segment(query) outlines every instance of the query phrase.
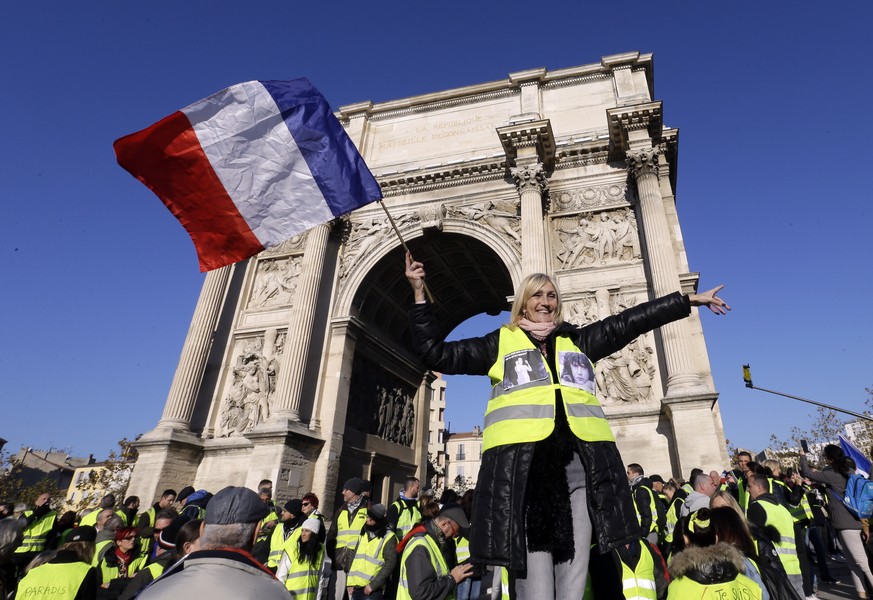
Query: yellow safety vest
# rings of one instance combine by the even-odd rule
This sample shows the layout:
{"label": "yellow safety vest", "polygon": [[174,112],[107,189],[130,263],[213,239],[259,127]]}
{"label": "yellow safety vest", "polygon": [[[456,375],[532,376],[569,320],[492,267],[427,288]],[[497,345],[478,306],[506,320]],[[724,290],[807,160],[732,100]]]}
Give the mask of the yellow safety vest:
{"label": "yellow safety vest", "polygon": [[83,562],[73,562],[71,563],[46,563],[30,570],[19,583],[16,598],[23,600],[43,598],[50,598],[56,600],[73,600],[76,596],[81,585],[88,572],[93,567]]}
{"label": "yellow safety vest", "polygon": [[398,512],[398,520],[395,527],[395,531],[398,541],[402,540],[413,528],[422,521],[420,510],[416,501],[411,507],[401,500],[396,500],[393,504],[396,508]]}
{"label": "yellow safety vest", "polygon": [[785,507],[763,499],[755,501],[764,509],[767,517],[766,525],[775,527],[780,536],[780,540],[773,542],[774,546],[787,575],[800,575],[801,571],[794,534],[794,521],[791,515]]}
{"label": "yellow safety vest", "polygon": [[469,559],[471,555],[470,548],[470,540],[460,534],[459,536],[455,538],[456,550],[456,557],[459,564]]}
{"label": "yellow safety vest", "polygon": [[113,539],[108,539],[96,543],[94,555],[92,561],[92,566],[98,566],[99,562],[102,557],[104,548],[106,548],[109,544],[113,543]]}
{"label": "yellow safety vest", "polygon": [[[269,514],[260,521],[260,531],[256,542],[266,541],[268,538],[265,527],[270,522],[278,520],[278,517],[274,510],[270,510]],[[280,526],[278,523],[276,527]]]}
{"label": "yellow safety vest", "polygon": [[[106,563],[105,555],[98,562],[97,567],[101,573],[101,581],[104,583],[110,582],[111,580],[119,578],[120,569],[115,566],[110,566]],[[143,567],[148,557],[139,555],[132,559],[128,565],[126,578],[131,578]]]}
{"label": "yellow safety vest", "polygon": [[[409,587],[406,563],[408,557],[415,548],[424,547],[428,553],[431,563],[434,568],[437,578],[447,575],[449,571],[444,558],[439,548],[429,535],[423,533],[415,535],[407,544],[402,556],[401,561],[400,580],[396,596],[396,600],[413,600]],[[455,600],[454,591],[448,595],[446,600]]]}
{"label": "yellow safety vest", "polygon": [[385,541],[390,532],[386,532],[386,536],[369,538],[367,534],[361,534],[357,547],[347,578],[347,586],[366,587],[379,572],[384,562],[384,551]]}
{"label": "yellow safety vest", "polygon": [[91,526],[95,526],[96,524],[97,517],[103,509],[101,508],[97,508],[85,515],[80,519],[79,526],[83,526],[87,525]]}
{"label": "yellow safety vest", "polygon": [[350,524],[349,519],[349,512],[347,508],[342,510],[337,519],[337,530],[336,549],[349,548],[353,550],[355,549],[366,521],[367,517],[367,508],[360,505]]}
{"label": "yellow safety vest", "polygon": [[[500,569],[501,593],[501,600],[510,600],[510,594],[509,577],[508,570],[504,567],[499,566],[494,568]],[[590,576],[587,579],[587,586],[590,586]]]}
{"label": "yellow safety vest", "polygon": [[[649,533],[658,531],[657,520],[658,516],[655,496],[653,491],[647,487],[643,486],[641,487],[646,490],[649,496],[651,520],[649,531],[643,532],[643,536]],[[636,495],[635,491],[632,495],[632,497],[639,525],[642,525],[641,515],[637,504]]]}
{"label": "yellow safety vest", "polygon": [[[15,551],[16,553],[41,552],[46,549],[47,539],[55,524],[58,514],[54,511],[50,511],[41,517],[31,522],[23,531],[23,538],[21,544]],[[26,518],[33,514],[33,510],[28,510],[23,513]]]}
{"label": "yellow safety vest", "polygon": [[696,600],[762,600],[762,590],[754,581],[742,574],[738,574],[736,578],[729,582],[705,585],[697,582],[687,577],[681,577],[672,581],[669,586],[667,600],[687,600],[692,598]]}
{"label": "yellow safety vest", "polygon": [[285,546],[285,551],[289,558],[290,562],[288,573],[285,582],[285,588],[291,592],[291,597],[295,600],[315,600],[318,589],[318,585],[323,559],[323,548],[319,549],[315,567],[310,565],[309,561],[299,555],[299,546],[290,544]]}
{"label": "yellow safety vest", "polygon": [[294,542],[299,539],[302,528],[298,526],[289,534],[288,538],[285,537],[284,530],[284,525],[278,522],[272,533],[270,540],[270,549],[266,566],[274,568],[277,567],[287,544]]}
{"label": "yellow safety vest", "polygon": [[[547,365],[544,358],[520,327],[514,330],[504,327],[500,330],[498,357],[488,374],[492,381],[492,391],[484,419],[483,452],[502,445],[540,441],[548,437],[555,428],[555,392],[560,390],[566,416],[571,430],[578,438],[588,441],[614,441],[614,437],[602,408],[595,395],[585,390],[558,381]],[[505,378],[505,368],[513,369],[518,360],[530,367],[531,381],[512,387],[510,380]],[[562,354],[570,352],[585,355],[567,338],[559,335],[556,339],[557,361],[560,365]]]}
{"label": "yellow safety vest", "polygon": [[673,542],[673,535],[675,527],[679,519],[679,507],[683,504],[683,499],[678,497],[674,497],[666,512],[666,525],[665,542]]}
{"label": "yellow safety vest", "polygon": [[738,496],[738,502],[744,512],[747,512],[749,500],[749,496],[748,491],[744,482],[742,478],[737,480]]}
{"label": "yellow safety vest", "polygon": [[641,551],[640,558],[635,569],[632,569],[619,558],[622,565],[623,596],[626,600],[657,600],[657,589],[655,580],[654,561],[651,552],[645,543],[641,541]]}

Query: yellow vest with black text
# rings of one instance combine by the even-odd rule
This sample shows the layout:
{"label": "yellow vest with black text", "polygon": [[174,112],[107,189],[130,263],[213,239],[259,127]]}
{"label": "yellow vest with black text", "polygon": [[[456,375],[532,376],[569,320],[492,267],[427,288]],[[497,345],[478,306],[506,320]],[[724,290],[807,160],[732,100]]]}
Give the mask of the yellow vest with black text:
{"label": "yellow vest with black text", "polygon": [[287,577],[284,583],[286,589],[291,592],[291,597],[295,600],[315,600],[318,590],[319,578],[323,561],[323,547],[319,549],[315,566],[311,565],[304,557],[299,556],[299,548],[295,538],[294,546],[288,544],[285,551],[290,561]]}
{"label": "yellow vest with black text", "polygon": [[417,502],[413,503],[411,507],[401,500],[396,500],[393,504],[396,508],[398,512],[398,520],[395,529],[395,533],[399,541],[403,539],[413,528],[422,521],[420,510]]}
{"label": "yellow vest with black text", "polygon": [[785,507],[759,498],[756,502],[765,510],[767,518],[766,523],[767,528],[774,526],[780,535],[779,541],[773,541],[773,544],[787,575],[801,575],[801,568],[797,553],[796,541],[794,535],[794,521],[791,515]]}
{"label": "yellow vest with black text", "polygon": [[[570,430],[579,438],[588,441],[614,441],[614,437],[602,408],[595,395],[585,390],[560,383],[550,369],[540,351],[536,349],[524,331],[519,328],[512,330],[504,326],[500,329],[498,356],[488,373],[492,381],[492,391],[484,419],[483,452],[502,445],[541,441],[553,432],[555,425],[555,391],[560,390]],[[504,377],[505,361],[511,354],[527,350],[526,358],[537,361],[536,372],[545,373],[545,377],[512,387],[505,384]],[[567,337],[557,336],[556,341],[556,364],[562,352],[582,353]]]}
{"label": "yellow vest with black text", "polygon": [[355,549],[366,521],[367,517],[367,510],[365,506],[360,506],[352,519],[351,524],[349,521],[349,512],[347,508],[342,510],[337,519],[337,530],[336,549],[349,548],[353,550]]}
{"label": "yellow vest with black text", "polygon": [[23,600],[50,598],[54,600],[73,600],[76,596],[82,583],[92,566],[83,562],[74,562],[70,563],[47,563],[30,570],[19,583],[16,598]]}
{"label": "yellow vest with black text", "polygon": [[[622,566],[623,597],[628,600],[657,600],[657,590],[655,578],[654,561],[651,551],[646,547],[642,547],[640,557],[635,569],[632,569],[619,558]],[[644,542],[640,542],[641,546],[645,546]]]}
{"label": "yellow vest with black text", "polygon": [[667,600],[686,600],[690,599],[701,600],[762,600],[762,591],[758,584],[744,575],[738,574],[736,578],[729,582],[705,585],[697,582],[688,577],[681,577],[671,582],[669,586]]}
{"label": "yellow vest with black text", "polygon": [[[412,537],[405,547],[401,560],[400,579],[395,600],[413,600],[409,587],[406,563],[408,557],[413,550],[420,547],[424,547],[428,554],[437,578],[443,577],[449,574],[449,570],[439,547],[433,539],[428,534],[419,534]],[[446,600],[454,600],[455,596],[453,591],[446,598]]]}
{"label": "yellow vest with black text", "polygon": [[384,562],[384,550],[386,537],[393,534],[387,531],[384,537],[374,536],[371,540],[366,533],[361,534],[354,557],[347,578],[347,587],[366,587],[379,572]]}
{"label": "yellow vest with black text", "polygon": [[[23,531],[23,538],[21,543],[14,553],[40,552],[45,551],[48,537],[54,527],[58,514],[54,511],[50,511],[41,517],[36,519],[26,526]],[[33,510],[28,510],[23,513],[26,518],[33,514]]]}

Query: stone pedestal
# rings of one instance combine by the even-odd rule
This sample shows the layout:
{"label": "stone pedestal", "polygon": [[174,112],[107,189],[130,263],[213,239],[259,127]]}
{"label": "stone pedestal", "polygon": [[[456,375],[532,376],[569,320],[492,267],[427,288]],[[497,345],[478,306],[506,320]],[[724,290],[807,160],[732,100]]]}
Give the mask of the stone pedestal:
{"label": "stone pedestal", "polygon": [[663,403],[665,413],[671,422],[674,435],[670,449],[675,453],[674,461],[679,470],[675,473],[687,478],[692,468],[700,468],[709,471],[722,464],[726,468],[729,460],[724,442],[724,434],[720,426],[720,418],[716,409],[717,393],[695,395],[687,395],[680,398],[664,398]]}
{"label": "stone pedestal", "polygon": [[167,428],[153,430],[136,441],[134,445],[139,455],[133,470],[127,494],[140,496],[142,507],[151,506],[160,496],[164,489],[174,489],[178,491],[182,486],[194,484],[201,459],[203,455],[203,442],[192,434]]}

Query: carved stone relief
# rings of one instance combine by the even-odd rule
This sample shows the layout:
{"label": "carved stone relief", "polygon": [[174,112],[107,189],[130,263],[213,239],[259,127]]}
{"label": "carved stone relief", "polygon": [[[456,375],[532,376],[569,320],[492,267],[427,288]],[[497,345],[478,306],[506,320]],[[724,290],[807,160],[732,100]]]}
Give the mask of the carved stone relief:
{"label": "carved stone relief", "polygon": [[556,212],[561,212],[590,209],[602,206],[608,206],[626,202],[627,185],[616,183],[602,186],[593,186],[569,190],[565,190],[551,194],[552,200]]}
{"label": "carved stone relief", "polygon": [[237,341],[234,363],[227,376],[228,380],[227,391],[223,400],[216,428],[216,437],[227,437],[238,436],[251,430],[259,423],[269,418],[286,336],[285,332],[280,333],[275,329],[267,329],[262,336]]}
{"label": "carved stone relief", "polygon": [[485,201],[479,203],[462,206],[454,206],[449,208],[449,216],[457,218],[475,221],[494,230],[503,236],[511,239],[519,251],[521,247],[521,239],[520,234],[521,226],[516,202],[506,201]]}
{"label": "carved stone relief", "polygon": [[582,214],[581,216],[565,217],[553,220],[553,252],[564,269],[588,267],[637,260],[641,258],[641,251],[636,217],[630,208]]}
{"label": "carved stone relief", "polygon": [[292,304],[302,266],[302,256],[294,256],[282,259],[268,259],[259,261],[251,294],[247,308],[267,308],[277,306],[288,306]]}
{"label": "carved stone relief", "polygon": [[304,233],[293,237],[292,237],[278,245],[267,249],[262,252],[259,256],[272,256],[301,250],[308,234]]}
{"label": "carved stone relief", "polygon": [[[341,258],[340,273],[341,278],[345,278],[353,266],[365,256],[370,253],[383,243],[390,236],[395,234],[387,217],[381,218],[372,218],[361,221],[351,221],[348,236],[345,241]],[[418,212],[410,212],[400,215],[392,215],[397,227],[400,231],[421,220]]]}
{"label": "carved stone relief", "polygon": [[[599,360],[595,366],[595,379],[598,398],[603,405],[640,403],[650,401],[656,370],[654,362],[654,349],[651,334],[645,334],[632,342],[621,350]],[[564,303],[564,317],[566,321],[581,327],[635,305],[638,299],[633,294],[617,294],[610,297],[608,291],[600,289],[594,294],[588,294],[578,299]]]}
{"label": "carved stone relief", "polygon": [[347,414],[347,426],[358,430],[404,446],[411,447],[414,440],[415,410],[414,405],[415,388],[383,369],[376,363],[358,355],[354,361]]}

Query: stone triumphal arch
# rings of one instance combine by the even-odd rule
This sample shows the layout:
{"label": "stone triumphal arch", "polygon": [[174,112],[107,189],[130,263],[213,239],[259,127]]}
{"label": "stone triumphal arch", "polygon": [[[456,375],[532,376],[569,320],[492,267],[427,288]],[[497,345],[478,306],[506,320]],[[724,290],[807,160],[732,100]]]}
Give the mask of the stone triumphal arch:
{"label": "stone triumphal arch", "polygon": [[[425,262],[440,322],[447,333],[471,315],[504,311],[516,285],[529,271],[553,272],[561,284],[567,320],[582,325],[659,295],[696,288],[698,275],[689,269],[675,205],[678,131],[662,124],[662,102],[654,100],[652,55],[630,53],[602,58],[600,63],[553,71],[538,69],[514,73],[504,80],[382,103],[365,102],[339,108],[338,116],[381,184],[386,205],[416,258]],[[355,475],[372,481],[374,500],[391,498],[408,474],[426,474],[429,403],[439,387],[411,353],[406,313],[412,297],[402,273],[403,251],[382,207],[375,203],[248,260],[207,274],[160,422],[136,443],[139,453],[129,492],[149,499],[164,488],[190,484],[213,491],[230,484],[255,487],[261,478],[273,479],[279,499],[316,491],[329,511],[343,479]],[[596,365],[598,389],[625,459],[664,474],[687,475],[691,467],[714,468],[727,463],[721,420],[697,310],[690,318],[647,335]]]}

